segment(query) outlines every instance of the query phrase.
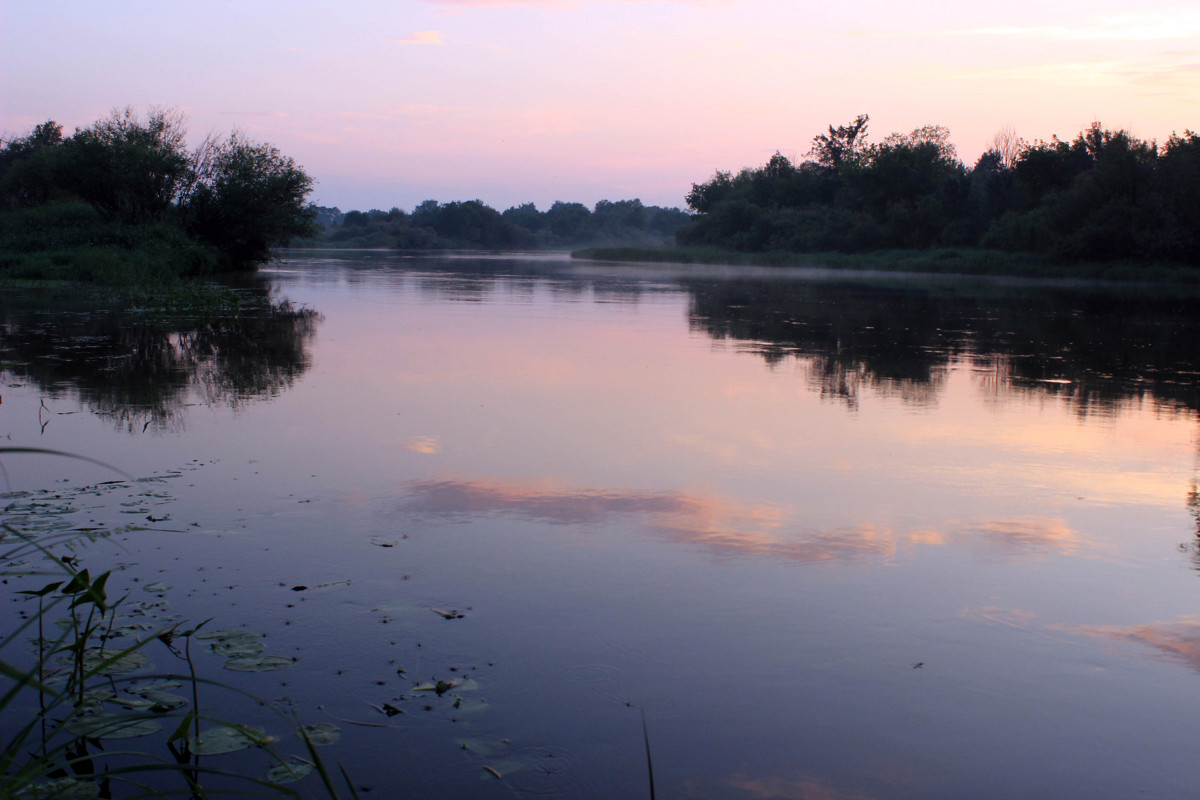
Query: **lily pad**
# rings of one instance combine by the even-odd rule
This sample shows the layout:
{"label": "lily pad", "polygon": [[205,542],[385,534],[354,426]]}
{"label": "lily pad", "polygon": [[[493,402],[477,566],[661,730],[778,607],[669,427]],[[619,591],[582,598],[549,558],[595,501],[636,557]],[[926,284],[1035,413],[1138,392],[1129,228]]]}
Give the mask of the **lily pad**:
{"label": "lily pad", "polygon": [[[86,653],[84,657],[84,666],[86,670],[95,670],[98,674],[107,675],[117,675],[133,672],[146,666],[149,662],[148,656],[138,650],[119,655],[123,651],[117,650],[97,650]],[[115,659],[110,663],[104,664],[110,659]]]}
{"label": "lily pad", "polygon": [[294,662],[291,658],[267,655],[247,655],[229,658],[224,665],[224,669],[243,672],[258,672],[278,670],[290,667]]}
{"label": "lily pad", "polygon": [[76,717],[67,722],[65,726],[68,731],[76,735],[96,739],[109,739],[134,738],[155,733],[162,727],[158,722],[143,715],[133,715],[117,713],[95,713]]}
{"label": "lily pad", "polygon": [[449,681],[439,680],[435,683],[431,682],[418,685],[413,690],[413,695],[433,693],[440,696],[460,685],[461,681]]}
{"label": "lily pad", "polygon": [[238,640],[234,641],[219,640],[210,644],[211,651],[215,654],[228,657],[247,656],[253,656],[258,655],[265,651],[266,647],[261,641]]}
{"label": "lily pad", "polygon": [[92,781],[82,781],[67,777],[43,783],[34,784],[18,791],[14,796],[20,800],[32,799],[43,800],[93,800],[100,796],[100,786]]}
{"label": "lily pad", "polygon": [[179,709],[187,705],[189,701],[185,698],[179,695],[167,692],[159,691],[145,691],[140,695],[152,704],[150,710],[157,712],[161,712]]}
{"label": "lily pad", "polygon": [[332,745],[340,738],[341,732],[339,728],[331,723],[323,722],[315,724],[303,726],[303,730],[306,737],[313,745],[320,746]]}
{"label": "lily pad", "polygon": [[198,755],[213,755],[234,752],[267,743],[271,739],[260,729],[240,725],[236,726],[221,726],[209,729],[189,739],[189,748],[192,753]]}
{"label": "lily pad", "polygon": [[348,586],[352,583],[350,579],[342,579],[344,580],[339,580],[320,583],[312,588],[319,590]]}
{"label": "lily pad", "polygon": [[236,640],[244,638],[248,638],[255,641],[259,638],[259,634],[246,629],[222,629],[224,630],[205,631],[195,634],[195,638],[199,640]]}
{"label": "lily pad", "polygon": [[477,737],[459,738],[454,739],[459,748],[477,756],[488,758],[507,749],[507,744],[500,740]]}
{"label": "lily pad", "polygon": [[313,768],[311,764],[300,762],[290,762],[277,765],[268,771],[267,778],[270,782],[280,784],[296,782],[310,774]]}

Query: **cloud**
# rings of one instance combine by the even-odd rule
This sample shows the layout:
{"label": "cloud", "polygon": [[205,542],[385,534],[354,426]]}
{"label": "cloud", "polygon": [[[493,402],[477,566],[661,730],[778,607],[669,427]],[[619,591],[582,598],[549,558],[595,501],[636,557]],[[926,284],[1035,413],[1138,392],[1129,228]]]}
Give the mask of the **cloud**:
{"label": "cloud", "polygon": [[1001,26],[948,31],[953,34],[1008,36],[1080,41],[1152,41],[1189,38],[1200,34],[1200,12],[1188,10],[1178,10],[1170,13],[1158,12],[1135,12],[1116,14],[1094,18],[1076,25],[1026,26]]}
{"label": "cloud", "polygon": [[1121,83],[1166,91],[1193,91],[1200,80],[1200,64],[1193,60],[1177,61],[1185,56],[1166,57],[1161,54],[1153,58],[1094,61],[1055,62],[957,71],[953,77],[964,80],[1029,81],[1062,86],[1068,85],[1101,88],[1109,88]]}
{"label": "cloud", "polygon": [[[521,7],[555,9],[579,6],[585,0],[420,0],[425,3],[452,9],[483,9]],[[590,2],[605,3],[673,2],[689,4],[701,4],[708,0],[590,0]]]}
{"label": "cloud", "polygon": [[433,45],[442,46],[445,44],[442,31],[428,30],[416,32],[406,38],[394,40],[396,44]]}

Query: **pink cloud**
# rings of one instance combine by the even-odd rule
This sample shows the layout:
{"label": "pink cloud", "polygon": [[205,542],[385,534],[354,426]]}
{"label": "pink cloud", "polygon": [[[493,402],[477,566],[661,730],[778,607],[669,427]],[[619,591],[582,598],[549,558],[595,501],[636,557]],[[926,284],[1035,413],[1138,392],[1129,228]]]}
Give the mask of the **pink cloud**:
{"label": "pink cloud", "polygon": [[408,37],[396,40],[395,44],[437,45],[440,46],[445,44],[442,31],[429,30],[414,33]]}

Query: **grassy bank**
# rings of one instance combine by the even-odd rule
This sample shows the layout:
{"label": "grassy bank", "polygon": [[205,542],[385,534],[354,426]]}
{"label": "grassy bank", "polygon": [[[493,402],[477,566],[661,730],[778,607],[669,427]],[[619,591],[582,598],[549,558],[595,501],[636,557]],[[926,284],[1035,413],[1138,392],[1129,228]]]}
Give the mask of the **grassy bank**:
{"label": "grassy bank", "polygon": [[662,263],[824,268],[844,270],[1004,276],[1028,278],[1060,278],[1200,284],[1200,268],[1167,262],[1124,261],[1061,263],[1044,256],[983,249],[884,250],[853,254],[841,253],[742,252],[708,248],[672,248],[607,247],[573,251],[572,257],[578,259],[628,263]]}
{"label": "grassy bank", "polygon": [[182,278],[210,273],[216,264],[216,253],[188,236],[177,226],[164,221],[135,225],[105,219],[94,207],[82,202],[64,202],[0,212],[0,280],[76,281],[108,286],[151,286],[178,283]]}

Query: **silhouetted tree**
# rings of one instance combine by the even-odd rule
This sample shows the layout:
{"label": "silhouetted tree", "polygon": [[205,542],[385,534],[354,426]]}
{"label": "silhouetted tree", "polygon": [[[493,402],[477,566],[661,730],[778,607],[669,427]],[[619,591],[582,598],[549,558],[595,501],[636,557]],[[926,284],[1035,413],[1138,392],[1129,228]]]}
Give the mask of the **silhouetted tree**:
{"label": "silhouetted tree", "polygon": [[267,260],[274,246],[285,244],[293,238],[314,233],[313,219],[316,214],[306,201],[313,180],[292,160],[272,145],[250,142],[238,131],[224,141],[206,140],[192,156],[188,183],[181,202],[187,230],[217,248],[226,267],[233,269],[251,268]]}

